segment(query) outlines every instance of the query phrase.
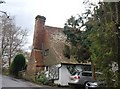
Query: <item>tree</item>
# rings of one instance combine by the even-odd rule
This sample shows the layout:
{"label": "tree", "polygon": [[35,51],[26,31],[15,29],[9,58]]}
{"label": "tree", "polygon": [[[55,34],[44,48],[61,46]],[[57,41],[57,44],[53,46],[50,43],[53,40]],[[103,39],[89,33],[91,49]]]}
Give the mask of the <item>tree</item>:
{"label": "tree", "polygon": [[[87,43],[89,42],[86,40],[83,41],[84,38],[85,40],[85,35],[87,34],[83,31],[81,30],[84,30],[84,22],[83,18],[86,18],[84,17],[79,16],[78,18],[77,18],[73,16],[70,17],[72,18],[69,18],[67,22],[65,24],[64,28],[64,32],[67,37],[67,42],[70,42],[71,45],[70,50],[69,56],[72,55],[70,56],[74,56],[75,59],[79,62],[84,62],[88,59],[90,58],[90,53],[86,44]],[[67,49],[66,53],[68,51]]]}
{"label": "tree", "polygon": [[[118,76],[117,73],[114,73],[110,76],[109,72],[110,73],[114,71],[111,71],[112,65],[113,62],[117,62],[119,65],[119,61],[116,60],[119,60],[118,45],[119,41],[118,43],[118,34],[119,34],[116,28],[116,24],[118,24],[116,19],[117,19],[116,12],[117,9],[115,7],[115,3],[101,3],[99,7],[100,8],[96,8],[94,16],[94,20],[90,23],[94,23],[95,24],[93,30],[94,33],[91,34],[91,36],[89,36],[92,42],[91,46],[91,50],[94,56],[91,57],[94,58],[96,63],[97,63],[97,65],[104,74],[105,75],[104,79],[105,79],[108,85],[108,86],[114,84],[120,85],[119,83],[120,79],[119,81],[119,74],[120,74],[118,71]],[[112,84],[112,79],[117,80],[113,83]],[[116,75],[118,79],[113,79],[116,77]],[[96,31],[95,29],[96,27]]]}
{"label": "tree", "polygon": [[3,62],[4,64],[4,62],[9,60],[9,67],[11,63],[11,59],[15,57],[14,56],[20,51],[18,50],[22,50],[22,48],[26,41],[27,31],[26,29],[22,29],[21,27],[17,27],[15,23],[14,22],[14,18],[12,19],[7,18],[4,16],[2,16],[2,21],[1,26],[2,24],[1,39],[2,39],[1,43],[1,47],[2,51],[1,49],[1,54]]}
{"label": "tree", "polygon": [[10,72],[11,74],[16,76],[17,78],[18,76],[19,71],[21,71],[25,69],[26,63],[25,57],[21,54],[17,54],[19,55],[16,55],[11,65]]}
{"label": "tree", "polygon": [[[92,3],[86,2],[90,4],[88,5],[94,6],[93,13],[91,9],[92,8],[88,8],[85,13],[82,14],[85,16],[80,16],[78,19],[72,18],[70,22],[74,23],[79,22],[76,24],[72,24],[68,22],[69,23],[64,26],[66,26],[64,29],[65,33],[67,36],[69,41],[75,44],[78,43],[80,44],[80,46],[87,48],[91,55],[90,56],[91,59],[93,63],[96,67],[97,71],[99,71],[103,73],[102,77],[105,82],[106,80],[107,86],[114,86],[119,85],[119,75],[120,73],[118,71],[118,76],[117,73],[112,71],[112,63],[115,62],[119,63],[119,59],[118,44],[119,42],[117,38],[119,37],[117,35],[119,34],[116,28],[116,20],[117,18],[116,13],[118,9],[118,6],[116,10],[115,7],[115,3],[99,3],[99,6],[91,4]],[[116,80],[116,75],[117,75],[117,79]],[[111,81],[114,80],[115,80],[115,82]],[[76,45],[75,45],[76,47],[78,46]],[[77,25],[77,30],[76,28]],[[66,29],[67,27],[67,31]],[[117,60],[118,58],[118,62]]]}
{"label": "tree", "polygon": [[118,3],[115,3],[116,15],[116,26],[117,30],[116,30],[118,34],[116,34],[117,36],[117,45],[118,51],[117,49],[118,55],[117,59],[118,67],[118,85],[120,88],[120,10],[119,12],[120,6],[120,2],[116,2]]}

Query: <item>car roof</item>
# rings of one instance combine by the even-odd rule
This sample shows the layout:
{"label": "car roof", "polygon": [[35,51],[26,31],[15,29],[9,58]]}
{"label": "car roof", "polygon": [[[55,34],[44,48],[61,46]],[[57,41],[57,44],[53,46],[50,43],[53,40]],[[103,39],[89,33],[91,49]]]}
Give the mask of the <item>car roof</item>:
{"label": "car roof", "polygon": [[92,71],[82,71],[80,72],[88,73],[92,73]]}

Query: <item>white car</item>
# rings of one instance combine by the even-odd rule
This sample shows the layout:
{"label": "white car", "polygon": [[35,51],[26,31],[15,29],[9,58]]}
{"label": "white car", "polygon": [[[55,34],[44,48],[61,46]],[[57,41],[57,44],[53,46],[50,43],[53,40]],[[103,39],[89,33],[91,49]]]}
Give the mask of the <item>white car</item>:
{"label": "white car", "polygon": [[79,71],[81,72],[78,71],[74,73],[69,77],[69,83],[68,81],[69,86],[75,87],[76,88],[81,87],[85,87],[85,86],[87,82],[91,82],[95,80],[92,79],[92,71]]}

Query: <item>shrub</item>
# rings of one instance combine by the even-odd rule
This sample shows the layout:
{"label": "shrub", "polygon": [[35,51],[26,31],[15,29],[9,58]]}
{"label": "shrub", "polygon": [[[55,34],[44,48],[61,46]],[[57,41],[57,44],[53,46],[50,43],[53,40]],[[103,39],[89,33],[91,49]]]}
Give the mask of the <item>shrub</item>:
{"label": "shrub", "polygon": [[40,73],[37,77],[36,79],[37,81],[38,82],[45,85],[49,84],[49,81],[44,73]]}
{"label": "shrub", "polygon": [[10,67],[10,74],[14,75],[14,76],[18,77],[18,72],[24,70],[25,68],[26,62],[25,57],[21,54],[17,54],[19,55],[16,55]]}

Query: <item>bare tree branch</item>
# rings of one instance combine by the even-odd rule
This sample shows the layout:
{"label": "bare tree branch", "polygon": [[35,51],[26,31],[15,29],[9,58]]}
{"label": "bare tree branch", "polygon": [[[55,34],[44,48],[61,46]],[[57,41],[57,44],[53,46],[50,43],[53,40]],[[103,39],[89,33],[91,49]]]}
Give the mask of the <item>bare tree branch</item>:
{"label": "bare tree branch", "polygon": [[7,56],[8,62],[9,60],[9,64],[10,66],[11,59],[15,56],[18,51],[19,50],[23,50],[20,48],[23,48],[21,47],[25,45],[24,44],[26,40],[25,41],[28,32],[27,31],[26,29],[22,29],[21,27],[17,27],[15,23],[14,24],[14,19],[11,19],[11,20],[7,18],[4,16],[2,16],[2,31],[1,36],[2,34],[1,38],[2,37],[1,47],[2,51],[2,57],[3,61]]}

